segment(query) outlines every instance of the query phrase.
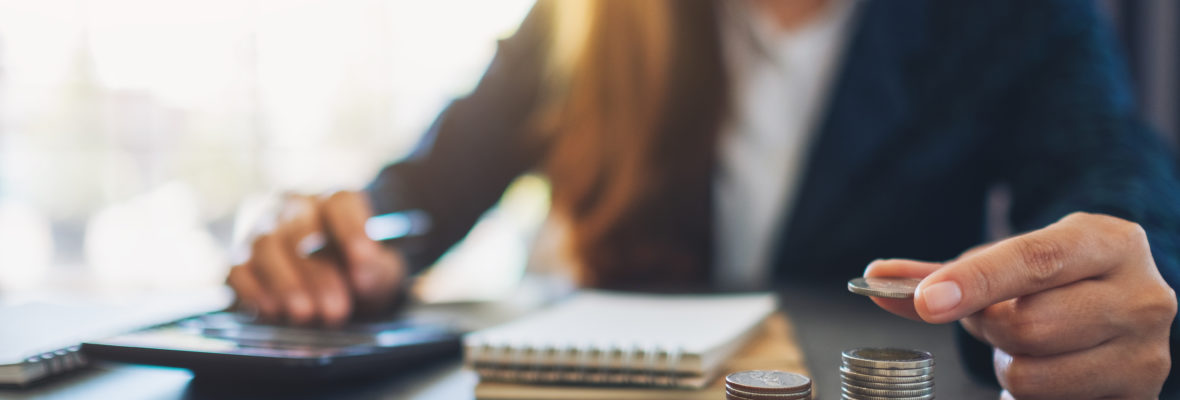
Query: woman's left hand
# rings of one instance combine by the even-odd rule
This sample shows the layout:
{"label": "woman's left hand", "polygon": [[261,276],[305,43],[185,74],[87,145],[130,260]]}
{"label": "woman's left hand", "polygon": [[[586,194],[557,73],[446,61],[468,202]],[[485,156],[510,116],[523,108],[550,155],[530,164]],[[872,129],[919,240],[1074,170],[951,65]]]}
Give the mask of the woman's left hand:
{"label": "woman's left hand", "polygon": [[899,276],[923,278],[913,300],[872,298],[877,304],[895,314],[932,323],[944,323],[960,320],[968,332],[993,346],[995,374],[1005,390],[1001,398],[1034,399],[1156,398],[1171,367],[1169,351],[1170,326],[1177,312],[1176,294],[1157,271],[1144,230],[1138,224],[1105,215],[1074,213],[1047,227],[970,251],[947,263],[932,263],[906,260],[878,260],[868,266],[865,276]]}

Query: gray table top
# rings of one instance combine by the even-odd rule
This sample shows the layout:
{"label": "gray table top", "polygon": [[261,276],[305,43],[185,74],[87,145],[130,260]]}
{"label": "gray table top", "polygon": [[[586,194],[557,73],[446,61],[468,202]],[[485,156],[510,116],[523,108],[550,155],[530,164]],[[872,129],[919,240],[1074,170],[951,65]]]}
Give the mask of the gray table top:
{"label": "gray table top", "polygon": [[[459,360],[442,360],[377,379],[294,390],[290,389],[228,385],[196,379],[186,370],[167,368],[116,364],[100,364],[83,371],[57,378],[28,389],[0,389],[0,399],[34,399],[114,398],[127,399],[220,399],[277,397],[288,398],[377,399],[472,399],[476,379],[471,373],[462,369]],[[968,400],[998,398],[998,390],[970,381],[960,364],[954,342],[952,325],[930,325],[903,319],[879,309],[866,298],[848,293],[842,287],[819,287],[809,285],[798,287],[787,287],[782,292],[781,303],[792,320],[818,393],[839,393],[839,374],[840,352],[846,348],[870,346],[908,347],[930,351],[936,356],[936,389],[938,397]]]}

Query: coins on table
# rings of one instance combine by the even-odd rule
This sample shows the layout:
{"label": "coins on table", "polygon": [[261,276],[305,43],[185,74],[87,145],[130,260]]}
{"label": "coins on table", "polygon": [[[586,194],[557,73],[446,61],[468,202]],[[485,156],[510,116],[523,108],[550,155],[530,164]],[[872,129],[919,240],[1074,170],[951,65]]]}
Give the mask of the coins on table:
{"label": "coins on table", "polygon": [[811,380],[806,376],[788,372],[769,370],[753,370],[733,373],[726,377],[726,400],[788,400],[811,399]]}
{"label": "coins on table", "polygon": [[904,299],[913,298],[917,287],[921,280],[913,278],[881,277],[858,277],[848,281],[848,289],[850,292],[867,296]]}
{"label": "coins on table", "polygon": [[925,400],[934,399],[934,383],[933,376],[934,360],[932,355],[926,351],[890,348],[858,348],[846,350],[842,353],[841,378],[842,400]]}

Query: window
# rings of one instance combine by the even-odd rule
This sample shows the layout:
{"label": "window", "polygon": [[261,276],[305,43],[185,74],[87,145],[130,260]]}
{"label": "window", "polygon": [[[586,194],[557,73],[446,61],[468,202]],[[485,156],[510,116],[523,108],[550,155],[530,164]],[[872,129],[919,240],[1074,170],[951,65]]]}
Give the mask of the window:
{"label": "window", "polygon": [[52,281],[95,281],[115,287],[153,288],[220,283],[230,263],[228,253],[239,208],[269,193],[291,190],[311,192],[363,186],[382,165],[405,153],[448,100],[471,89],[494,52],[496,39],[509,35],[531,6],[531,0],[198,0],[0,0],[0,291],[32,290]]}

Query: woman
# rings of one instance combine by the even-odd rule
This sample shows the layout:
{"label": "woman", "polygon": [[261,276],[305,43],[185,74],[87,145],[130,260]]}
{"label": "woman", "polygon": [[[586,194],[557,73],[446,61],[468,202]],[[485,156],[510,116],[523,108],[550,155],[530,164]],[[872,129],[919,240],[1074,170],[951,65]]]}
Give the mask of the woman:
{"label": "woman", "polygon": [[[505,41],[476,90],[444,111],[416,154],[385,169],[365,192],[341,192],[326,198],[294,198],[274,231],[255,240],[252,256],[228,277],[241,302],[270,318],[336,324],[353,314],[385,307],[405,274],[428,264],[461,238],[513,178],[534,168],[548,174],[553,186],[553,218],[566,228],[580,283],[594,287],[713,286],[728,289],[758,288],[775,279],[842,281],[857,273],[924,278],[913,301],[873,300],[891,312],[932,323],[959,321],[993,359],[994,371],[1008,398],[1154,398],[1170,370],[1176,299],[1172,286],[1180,279],[1180,191],[1173,162],[1153,134],[1135,119],[1125,77],[1095,5],[1078,2],[813,0],[675,1],[542,1],[512,38]],[[431,213],[435,229],[415,250],[383,248],[365,237],[362,223],[368,215],[412,208]],[[983,241],[984,194],[997,184],[1011,192],[1010,224],[1026,233],[959,254]],[[323,228],[343,247],[342,263],[298,256],[298,242]]]}

